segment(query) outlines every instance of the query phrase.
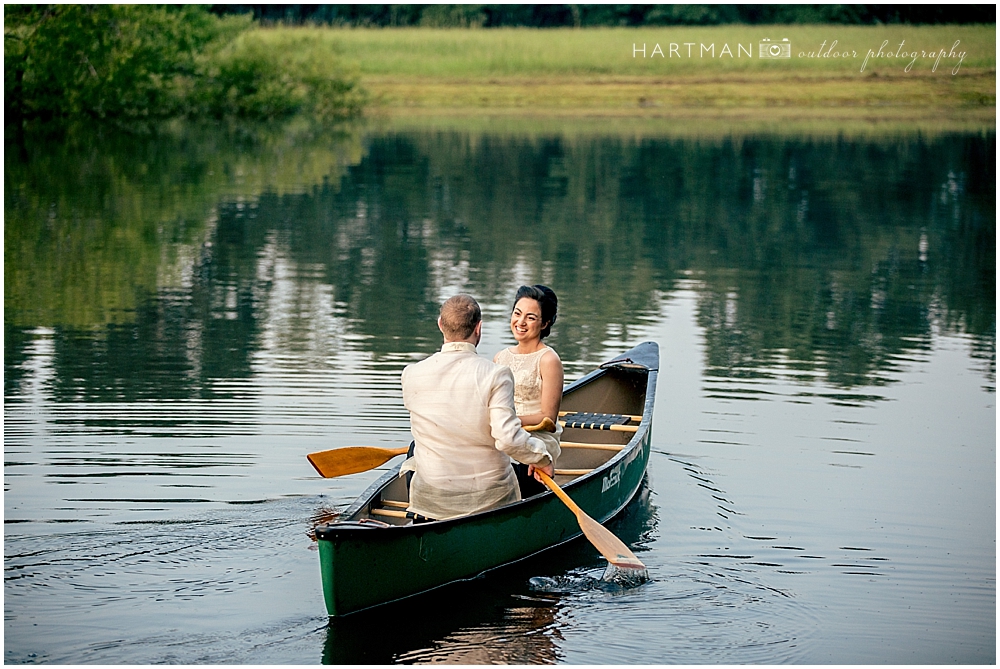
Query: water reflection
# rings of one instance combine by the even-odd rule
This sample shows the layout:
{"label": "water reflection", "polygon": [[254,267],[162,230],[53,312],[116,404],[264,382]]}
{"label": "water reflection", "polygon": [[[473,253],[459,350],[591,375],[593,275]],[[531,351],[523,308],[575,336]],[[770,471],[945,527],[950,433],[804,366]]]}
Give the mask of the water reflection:
{"label": "water reflection", "polygon": [[[39,620],[67,650],[46,646],[53,662],[92,642],[92,630],[67,627],[103,606],[103,636],[82,658],[88,661],[285,661],[281,644],[291,638],[302,661],[354,662],[583,663],[612,660],[762,663],[855,657],[851,634],[869,634],[859,653],[879,648],[885,628],[843,625],[861,599],[884,621],[924,607],[898,625],[925,635],[918,649],[973,647],[972,658],[991,657],[993,624],[979,613],[995,608],[995,585],[977,559],[993,550],[982,527],[993,507],[981,502],[995,437],[969,406],[990,403],[941,371],[974,368],[988,394],[995,393],[995,138],[994,134],[865,140],[756,137],[704,140],[610,135],[475,135],[458,132],[324,134],[307,128],[235,129],[175,128],[141,139],[78,132],[66,138],[24,137],[5,153],[5,560],[12,659],[33,659]],[[439,595],[441,616],[429,619],[425,600],[324,627],[314,551],[284,552],[362,491],[363,479],[322,482],[327,496],[287,505],[245,504],[318,488],[303,454],[353,443],[402,444],[408,425],[398,392],[401,367],[439,347],[435,310],[444,295],[466,289],[482,300],[491,329],[486,354],[510,341],[503,322],[516,284],[543,280],[559,292],[562,312],[552,337],[571,378],[653,332],[673,373],[659,391],[654,475],[681,474],[657,491],[667,513],[639,502],[614,529],[650,566],[652,582],[614,594],[596,586],[605,562],[583,541]],[[240,631],[164,633],[163,598],[187,621],[190,600],[222,587],[209,606],[217,628],[239,619],[269,644],[248,650]],[[146,616],[130,650],[109,638]],[[819,610],[832,611],[822,623],[834,655],[814,644]],[[924,632],[946,618],[939,635],[966,634],[945,646]],[[893,649],[875,657],[890,661],[921,659]],[[952,388],[923,387],[928,368]],[[532,577],[556,582],[558,592],[531,588]],[[138,543],[128,522],[152,528]],[[641,617],[642,624],[622,629],[622,615]],[[900,600],[883,615],[888,591]]]}
{"label": "water reflection", "polygon": [[[574,625],[562,611],[579,604],[581,599],[617,597],[627,590],[622,585],[600,581],[607,561],[582,537],[570,543],[465,583],[455,584],[418,597],[329,621],[322,659],[324,664],[448,663],[453,664],[552,664],[565,660],[561,648],[564,631]],[[644,480],[635,498],[608,527],[640,556],[654,537],[657,517],[648,482]],[[371,629],[383,630],[377,643],[372,642]],[[556,588],[539,588],[539,583],[554,583]]]}
{"label": "water reflection", "polygon": [[[558,645],[560,634],[554,624],[558,609],[557,604],[539,598],[519,599],[479,583],[450,587],[443,593],[435,593],[413,600],[330,621],[323,649],[322,662],[328,664],[450,663],[455,664],[553,664],[560,660]],[[382,630],[373,642],[372,629]]]}
{"label": "water reflection", "polygon": [[988,383],[995,384],[995,136],[902,137],[873,141],[755,137],[720,140],[476,136],[438,132],[361,136],[262,131],[250,137],[195,129],[142,139],[80,135],[61,142],[25,138],[7,149],[5,177],[5,318],[7,391],[16,392],[36,327],[52,328],[55,353],[52,391],[61,399],[130,400],[142,397],[209,397],[228,393],[216,380],[250,376],[256,355],[269,348],[319,363],[341,349],[369,351],[391,371],[438,346],[434,318],[440,297],[461,289],[476,293],[494,318],[502,319],[513,286],[522,281],[545,281],[560,294],[561,318],[552,342],[577,373],[587,369],[613,344],[631,342],[631,331],[656,318],[660,299],[687,277],[700,282],[699,323],[705,328],[708,366],[727,394],[752,395],[752,380],[781,376],[807,383],[819,376],[844,389],[883,384],[889,372],[926,352],[932,328],[971,334],[972,354],[982,360]]}

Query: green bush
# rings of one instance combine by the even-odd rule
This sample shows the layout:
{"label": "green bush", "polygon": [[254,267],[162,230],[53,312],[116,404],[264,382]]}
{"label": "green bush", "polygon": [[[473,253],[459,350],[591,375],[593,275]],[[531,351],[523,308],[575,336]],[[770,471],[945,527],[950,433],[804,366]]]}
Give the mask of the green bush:
{"label": "green bush", "polygon": [[231,116],[260,119],[281,117],[301,112],[311,113],[326,120],[348,117],[359,114],[366,100],[357,83],[357,77],[347,74],[337,65],[342,59],[330,41],[299,31],[283,31],[253,30],[245,33],[218,51],[205,57],[196,98],[201,113],[217,117]]}
{"label": "green bush", "polygon": [[316,112],[325,118],[349,116],[359,111],[363,101],[356,79],[338,73],[338,54],[319,52],[285,62],[282,51],[270,48],[259,36],[249,15],[217,17],[204,6],[113,5],[7,5],[4,29],[5,109],[7,122],[19,119],[105,119],[128,121],[182,116],[239,116],[266,120],[299,112]]}

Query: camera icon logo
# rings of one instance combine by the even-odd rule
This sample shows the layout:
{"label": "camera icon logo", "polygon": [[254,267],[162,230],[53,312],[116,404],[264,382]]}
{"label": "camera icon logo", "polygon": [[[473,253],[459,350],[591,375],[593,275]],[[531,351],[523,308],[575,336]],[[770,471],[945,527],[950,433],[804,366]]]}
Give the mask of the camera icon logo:
{"label": "camera icon logo", "polygon": [[787,59],[791,57],[791,46],[788,38],[784,38],[781,42],[773,42],[769,39],[762,39],[759,43],[759,58],[764,59]]}

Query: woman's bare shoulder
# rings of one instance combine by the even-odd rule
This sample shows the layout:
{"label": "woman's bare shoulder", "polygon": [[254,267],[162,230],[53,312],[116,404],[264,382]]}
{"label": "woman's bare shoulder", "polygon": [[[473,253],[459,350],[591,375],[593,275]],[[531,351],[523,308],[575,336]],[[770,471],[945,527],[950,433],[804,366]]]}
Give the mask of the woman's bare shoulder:
{"label": "woman's bare shoulder", "polygon": [[561,368],[562,364],[561,359],[556,351],[551,347],[546,345],[547,351],[541,356],[540,364],[545,365],[551,365],[558,364]]}

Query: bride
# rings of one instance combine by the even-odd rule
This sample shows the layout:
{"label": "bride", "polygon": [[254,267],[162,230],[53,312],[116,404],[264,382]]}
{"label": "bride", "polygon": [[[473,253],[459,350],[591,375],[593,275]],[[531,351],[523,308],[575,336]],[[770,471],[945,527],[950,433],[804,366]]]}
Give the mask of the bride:
{"label": "bride", "polygon": [[[536,425],[548,417],[556,427],[556,432],[535,431],[531,435],[544,441],[554,463],[560,451],[559,442],[562,432],[558,416],[563,389],[564,373],[562,363],[556,351],[541,341],[549,335],[557,314],[557,297],[551,289],[542,285],[522,286],[517,290],[509,324],[517,345],[498,352],[494,358],[495,363],[507,366],[512,370],[515,381],[514,399],[516,411],[524,426]],[[533,478],[535,466],[515,464],[523,499],[546,489]],[[542,469],[552,477],[554,465]]]}

